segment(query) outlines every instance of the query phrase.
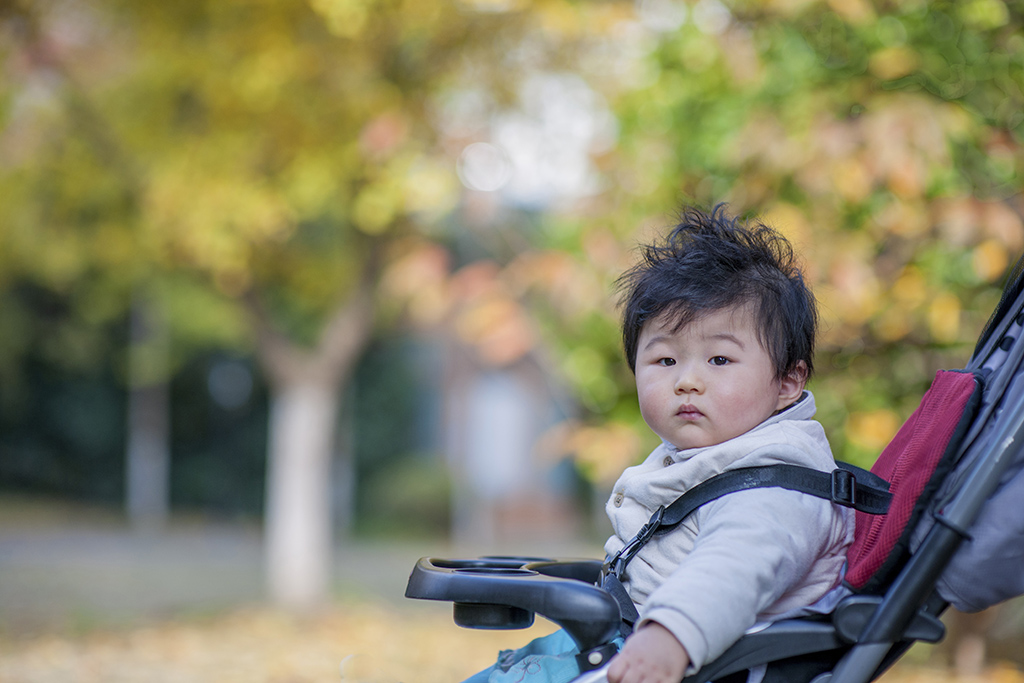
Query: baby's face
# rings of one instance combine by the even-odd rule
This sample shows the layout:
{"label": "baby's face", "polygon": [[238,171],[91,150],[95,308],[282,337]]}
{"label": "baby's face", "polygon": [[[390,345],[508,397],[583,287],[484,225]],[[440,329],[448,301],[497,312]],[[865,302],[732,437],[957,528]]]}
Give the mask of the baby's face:
{"label": "baby's face", "polygon": [[803,390],[804,381],[793,377],[777,380],[770,356],[758,340],[752,313],[744,307],[719,310],[706,315],[673,332],[674,321],[661,317],[648,322],[641,331],[637,350],[636,379],[640,409],[646,422],[656,434],[681,450],[718,444],[748,431],[797,399]]}

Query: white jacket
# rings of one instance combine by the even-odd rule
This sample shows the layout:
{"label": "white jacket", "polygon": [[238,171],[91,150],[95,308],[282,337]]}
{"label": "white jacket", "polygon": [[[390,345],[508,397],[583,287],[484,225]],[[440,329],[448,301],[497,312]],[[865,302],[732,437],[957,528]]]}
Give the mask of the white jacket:
{"label": "white jacket", "polygon": [[[700,508],[671,532],[655,536],[628,565],[623,583],[640,612],[641,622],[652,620],[668,628],[685,647],[691,662],[688,675],[719,656],[751,626],[816,602],[837,585],[854,529],[854,511],[807,494],[776,488],[761,488],[729,494]],[[815,412],[814,397],[806,391],[800,401],[744,434],[718,445],[680,451],[670,444],[661,444],[642,464],[627,469],[615,485],[606,507],[614,532],[604,547],[609,556],[622,548],[661,505],[669,505],[685,491],[716,474],[733,469],[779,463],[801,465],[828,472],[836,468],[822,425],[811,419]]]}

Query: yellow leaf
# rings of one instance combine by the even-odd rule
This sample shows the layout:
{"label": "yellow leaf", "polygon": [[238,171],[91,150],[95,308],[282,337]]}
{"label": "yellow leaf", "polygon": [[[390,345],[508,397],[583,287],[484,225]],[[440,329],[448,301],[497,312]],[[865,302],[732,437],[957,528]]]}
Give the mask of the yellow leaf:
{"label": "yellow leaf", "polygon": [[784,234],[798,249],[803,249],[815,231],[808,221],[805,213],[798,207],[790,203],[780,202],[772,206],[762,216],[763,222]]}
{"label": "yellow leaf", "polygon": [[323,17],[329,30],[336,35],[345,38],[356,38],[363,30],[367,22],[369,0],[310,0],[311,7]]}
{"label": "yellow leaf", "polygon": [[870,71],[879,78],[885,80],[894,80],[913,73],[918,68],[918,58],[916,53],[910,48],[903,46],[895,46],[878,50],[870,57],[869,66]]}
{"label": "yellow leaf", "polygon": [[611,422],[601,426],[588,426],[579,428],[569,439],[569,448],[575,455],[575,459],[594,481],[609,485],[614,482],[623,469],[631,464],[637,453],[642,450],[640,439],[634,430],[624,423]]}
{"label": "yellow leaf", "polygon": [[911,320],[906,311],[897,307],[889,307],[874,324],[873,327],[878,336],[884,341],[891,342],[897,341],[909,334],[912,328],[911,324]]}
{"label": "yellow leaf", "polygon": [[892,287],[892,295],[894,299],[908,309],[915,308],[923,304],[927,297],[927,285],[924,277],[918,268],[914,266],[907,266]]}
{"label": "yellow leaf", "polygon": [[1000,242],[994,239],[988,239],[976,247],[972,255],[972,265],[976,274],[985,281],[995,281],[1003,275],[1009,263],[1009,253],[1005,246]]}
{"label": "yellow leaf", "polygon": [[928,323],[930,331],[935,340],[941,342],[951,342],[957,340],[960,330],[960,320],[961,308],[960,301],[950,293],[940,293],[932,302],[928,310]]}
{"label": "yellow leaf", "polygon": [[831,170],[835,188],[844,199],[852,203],[859,203],[866,199],[872,188],[872,175],[862,162],[854,158],[846,158],[837,162]]}
{"label": "yellow leaf", "polygon": [[501,13],[511,11],[520,7],[524,3],[520,0],[461,0],[460,4],[479,12],[490,13]]}
{"label": "yellow leaf", "polygon": [[847,439],[856,445],[872,450],[878,451],[885,447],[895,434],[899,427],[899,417],[890,409],[878,409],[867,411],[858,411],[850,414],[846,422],[846,431]]}
{"label": "yellow leaf", "polygon": [[385,232],[398,213],[400,206],[401,196],[395,187],[388,183],[377,183],[364,188],[357,197],[354,203],[352,211],[352,218],[357,227],[367,234],[376,235]]}
{"label": "yellow leaf", "polygon": [[875,13],[873,8],[868,0],[828,0],[829,7],[849,23],[856,25],[861,25],[869,23],[875,19]]}

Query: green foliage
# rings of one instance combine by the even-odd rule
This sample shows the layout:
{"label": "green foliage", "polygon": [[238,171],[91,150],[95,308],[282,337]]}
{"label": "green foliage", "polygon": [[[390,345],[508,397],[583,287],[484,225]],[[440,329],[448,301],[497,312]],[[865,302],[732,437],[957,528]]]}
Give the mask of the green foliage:
{"label": "green foliage", "polygon": [[[596,232],[613,223],[622,254],[669,226],[677,205],[728,203],[733,213],[761,218],[785,232],[799,251],[820,302],[823,320],[814,390],[836,453],[868,465],[918,400],[938,367],[961,367],[996,300],[1004,271],[1024,250],[1022,185],[1024,162],[1024,6],[992,0],[973,2],[855,2],[757,3],[728,1],[729,20],[716,26],[701,22],[697,3],[687,3],[688,19],[678,30],[658,34],[638,71],[646,75],[637,87],[607,92],[620,122],[620,141],[604,163],[612,188],[597,203],[606,212],[582,232]],[[615,314],[609,309],[597,309],[610,323],[583,329],[574,315],[562,330],[566,371],[596,425],[613,420],[644,430],[618,349],[590,335],[607,335]],[[624,263],[592,263],[581,244],[575,252],[607,282]],[[595,389],[613,379],[620,388],[594,400]]]}
{"label": "green foliage", "polygon": [[[163,278],[192,275],[193,286],[159,285],[170,309],[205,306],[190,322],[187,337],[237,345],[239,312],[227,315],[227,331],[216,322],[229,300],[248,293],[264,298],[272,320],[299,343],[311,344],[323,323],[372,264],[373,244],[409,232],[409,213],[454,205],[454,181],[432,183],[442,196],[424,197],[418,183],[447,153],[439,148],[431,111],[442,91],[462,79],[475,54],[488,54],[521,30],[524,14],[491,15],[438,3],[317,1],[137,3],[109,0],[76,7],[75,40],[61,43],[60,30],[70,19],[61,3],[21,3],[10,7],[4,27],[14,40],[6,56],[19,67],[4,89],[3,141],[10,152],[0,173],[4,205],[0,210],[0,271],[7,282],[22,278],[67,291],[91,273],[118,284],[122,311],[128,306],[132,289]],[[204,281],[213,294],[197,297],[195,285]],[[46,63],[35,63],[33,55],[49,48]],[[479,69],[476,80],[492,78]],[[179,291],[188,302],[173,301]]]}
{"label": "green foliage", "polygon": [[[17,375],[4,377],[0,406],[0,475],[6,491],[18,490],[49,494],[57,493],[74,498],[114,503],[122,496],[121,475],[123,466],[124,398],[118,390],[109,367],[98,367],[90,358],[85,372],[80,359],[72,360],[52,357],[53,343],[40,343],[56,331],[77,329],[73,323],[59,322],[60,313],[48,312],[45,324],[27,326],[33,343],[21,352]],[[28,305],[29,311],[38,312],[37,303]]]}
{"label": "green foliage", "polygon": [[[179,508],[200,511],[216,517],[238,517],[257,518],[263,513],[267,431],[267,389],[255,367],[246,359],[222,353],[206,353],[185,363],[176,374],[171,385],[171,444],[174,454],[170,483],[172,504]],[[218,389],[213,386],[226,368],[237,385]]]}
{"label": "green foliage", "polygon": [[450,507],[452,483],[447,470],[439,465],[436,458],[421,454],[396,460],[373,477],[365,481],[361,489],[360,523],[356,526],[359,533],[369,536],[406,539],[422,539],[426,537],[443,537],[451,527],[451,512]]}
{"label": "green foliage", "polygon": [[353,381],[350,422],[352,431],[354,465],[360,486],[356,492],[357,532],[409,538],[444,534],[450,526],[451,483],[447,470],[440,461],[423,450],[438,439],[428,426],[441,417],[435,394],[438,378],[429,374],[436,366],[427,349],[410,339],[396,337],[376,340],[360,362]]}
{"label": "green foliage", "polygon": [[[309,348],[319,353],[317,370],[340,383],[373,323],[362,311],[364,289],[376,281],[385,247],[447,214],[458,201],[454,165],[439,131],[439,110],[448,92],[460,88],[487,87],[506,98],[515,58],[508,57],[534,19],[532,8],[500,13],[475,10],[472,4],[392,0],[353,3],[349,0],[186,0],[162,4],[104,0],[87,3],[26,1],[0,5],[0,57],[9,76],[0,87],[0,299],[17,286],[45,289],[72,309],[56,334],[41,337],[40,346],[53,360],[111,370],[123,382],[130,368],[145,368],[147,382],[168,379],[211,350],[260,351],[274,381],[308,366]],[[94,332],[123,323],[136,303],[166,322],[173,363],[148,363],[145,347],[126,352],[127,340]],[[2,379],[18,376],[37,336],[23,310],[13,306],[2,319],[21,327],[0,344]],[[199,502],[209,490],[212,469],[195,465],[208,451],[192,442],[174,474],[176,490]],[[22,401],[26,396],[7,383],[5,400]],[[323,347],[325,329],[334,334],[328,352]],[[234,446],[214,438],[216,450]],[[192,427],[204,421],[186,413]]]}
{"label": "green foliage", "polygon": [[[736,214],[762,217],[792,238],[821,303],[823,322],[815,390],[837,453],[865,460],[909,411],[936,368],[962,365],[995,299],[1003,271],[1024,250],[1021,187],[1024,162],[1024,7],[1002,0],[726,2],[727,14],[708,22],[707,3],[685,2],[687,20],[675,30],[642,33],[635,3],[524,2],[505,12],[483,12],[489,3],[322,0],[134,2],[103,0],[76,7],[74,40],[61,41],[64,4],[26,2],[4,7],[4,56],[12,77],[1,86],[0,291],[28,283],[60,294],[81,322],[45,339],[45,353],[67,361],[104,352],[93,331],[123,318],[135,292],[144,291],[166,311],[181,364],[198,348],[252,348],[248,303],[259,298],[273,323],[295,344],[312,346],[331,311],[372,271],[372,256],[416,233],[447,241],[458,263],[487,257],[502,265],[501,284],[536,313],[537,337],[557,350],[555,366],[575,390],[587,428],[608,425],[602,447],[614,441],[637,458],[644,432],[619,348],[614,281],[633,259],[633,246],[669,225],[679,203],[729,203]],[[554,68],[580,73],[613,107],[620,127],[616,146],[594,153],[606,183],[603,193],[557,213],[502,215],[500,227],[475,233],[450,214],[459,201],[452,156],[483,130],[442,131],[446,104],[457,91],[486,91],[483,119],[511,103],[523,75]],[[19,327],[0,341],[0,374],[12,378],[29,345],[24,311],[15,304],[0,310],[0,321]],[[429,291],[438,320],[458,296],[440,278]]]}

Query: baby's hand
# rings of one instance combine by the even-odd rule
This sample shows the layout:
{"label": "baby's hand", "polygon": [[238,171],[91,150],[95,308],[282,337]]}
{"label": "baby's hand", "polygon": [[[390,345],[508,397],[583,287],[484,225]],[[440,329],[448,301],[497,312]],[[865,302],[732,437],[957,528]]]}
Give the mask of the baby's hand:
{"label": "baby's hand", "polygon": [[623,649],[610,661],[607,673],[608,683],[679,683],[689,663],[688,653],[670,631],[655,622],[650,622],[626,639]]}

